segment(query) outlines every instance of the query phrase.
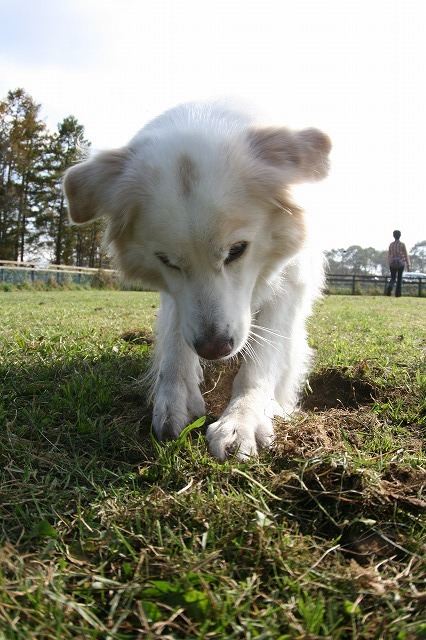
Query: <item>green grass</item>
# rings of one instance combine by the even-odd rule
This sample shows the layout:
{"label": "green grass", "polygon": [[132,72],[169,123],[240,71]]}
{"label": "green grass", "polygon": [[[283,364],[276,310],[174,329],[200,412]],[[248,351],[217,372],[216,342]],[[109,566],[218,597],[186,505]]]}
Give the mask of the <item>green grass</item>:
{"label": "green grass", "polygon": [[209,456],[200,424],[188,429],[177,441],[159,445],[150,438],[150,410],[139,378],[148,365],[151,346],[122,338],[127,331],[151,332],[158,303],[157,294],[109,291],[0,292],[0,638],[50,640],[80,638],[126,640],[141,638],[286,639],[382,639],[412,640],[426,637],[425,535],[426,335],[426,300],[413,298],[330,297],[319,303],[309,325],[310,341],[317,355],[304,400],[304,410],[288,423],[278,423],[276,448],[245,464],[218,463]]}

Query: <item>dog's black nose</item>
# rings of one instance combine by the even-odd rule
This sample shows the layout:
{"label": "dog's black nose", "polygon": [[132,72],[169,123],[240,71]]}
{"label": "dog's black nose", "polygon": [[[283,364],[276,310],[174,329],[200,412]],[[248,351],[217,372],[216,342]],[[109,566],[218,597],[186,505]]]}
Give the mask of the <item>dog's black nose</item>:
{"label": "dog's black nose", "polygon": [[194,347],[198,355],[204,359],[211,360],[219,360],[229,355],[232,351],[234,344],[234,339],[227,337],[216,337],[205,339],[201,339],[194,342]]}

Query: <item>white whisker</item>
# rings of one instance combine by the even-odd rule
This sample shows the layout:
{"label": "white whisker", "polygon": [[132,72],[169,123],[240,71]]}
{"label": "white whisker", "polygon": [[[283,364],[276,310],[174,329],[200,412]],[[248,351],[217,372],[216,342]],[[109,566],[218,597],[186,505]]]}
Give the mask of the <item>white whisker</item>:
{"label": "white whisker", "polygon": [[271,340],[252,331],[250,331],[249,336],[252,341],[262,346],[263,344],[267,344],[273,348],[277,348],[277,345]]}
{"label": "white whisker", "polygon": [[253,347],[250,343],[251,342],[246,342],[246,343],[242,349],[241,353],[246,361],[245,356],[252,360],[255,364],[260,366],[262,364],[261,363],[255,349]]}
{"label": "white whisker", "polygon": [[251,342],[254,342],[260,345],[263,343],[261,342],[266,342],[266,340],[264,337],[260,336],[252,331],[250,331],[249,334],[249,338]]}
{"label": "white whisker", "polygon": [[260,330],[282,339],[289,340],[290,338],[276,331],[269,328],[252,323],[251,326],[252,327]]}
{"label": "white whisker", "polygon": [[274,295],[277,295],[281,290],[280,284],[276,282],[277,281],[272,282],[265,277],[263,276],[261,276],[262,278],[265,282],[271,289]]}

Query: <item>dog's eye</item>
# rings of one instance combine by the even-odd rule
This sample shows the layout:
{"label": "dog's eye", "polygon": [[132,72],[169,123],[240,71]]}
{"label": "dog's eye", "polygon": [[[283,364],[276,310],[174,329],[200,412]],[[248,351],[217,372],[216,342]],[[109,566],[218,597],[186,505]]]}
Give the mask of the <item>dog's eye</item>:
{"label": "dog's eye", "polygon": [[228,264],[239,258],[243,255],[247,248],[248,242],[243,241],[236,243],[230,247],[228,255],[225,260],[225,264]]}
{"label": "dog's eye", "polygon": [[180,270],[179,267],[174,264],[171,263],[168,257],[164,254],[160,253],[156,253],[156,257],[158,257],[161,262],[166,266],[172,269],[178,270],[179,271]]}

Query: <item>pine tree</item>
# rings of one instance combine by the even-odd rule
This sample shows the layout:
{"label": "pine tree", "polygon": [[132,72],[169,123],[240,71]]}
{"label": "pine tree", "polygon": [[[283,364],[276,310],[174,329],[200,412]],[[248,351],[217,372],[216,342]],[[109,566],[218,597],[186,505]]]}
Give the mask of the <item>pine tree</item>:
{"label": "pine tree", "polygon": [[47,176],[38,188],[43,192],[44,206],[37,219],[40,237],[39,246],[45,246],[49,253],[49,260],[56,264],[63,264],[101,268],[105,259],[101,249],[102,225],[99,221],[83,227],[70,227],[65,200],[62,188],[62,181],[65,171],[87,153],[91,143],[84,138],[84,126],[80,124],[74,116],[70,115],[63,120],[58,126],[58,131],[51,137],[48,154],[49,159]]}
{"label": "pine tree", "polygon": [[36,184],[46,143],[47,133],[45,125],[39,116],[40,106],[22,88],[8,93],[6,100],[0,103],[0,258],[23,261],[27,250],[27,245],[31,240],[39,193]]}
{"label": "pine tree", "polygon": [[50,261],[56,264],[73,264],[75,257],[75,250],[77,242],[77,231],[69,226],[65,200],[62,188],[62,180],[65,170],[77,161],[82,153],[82,148],[89,148],[89,142],[84,139],[84,128],[74,116],[67,116],[58,126],[57,132],[50,136],[48,146],[46,151],[45,174],[41,176],[38,193],[42,194],[43,205],[37,217],[36,224],[39,236],[39,247],[44,247],[48,254]]}
{"label": "pine tree", "polygon": [[43,258],[58,264],[101,267],[106,259],[101,250],[101,222],[96,222],[92,225],[81,228],[70,226],[62,186],[62,181],[65,170],[80,159],[84,149],[88,149],[91,145],[84,137],[84,128],[71,114],[59,124],[57,132],[49,133],[39,115],[40,107],[22,88],[9,92],[6,99],[0,102],[0,258],[4,260],[24,261],[30,257]]}

